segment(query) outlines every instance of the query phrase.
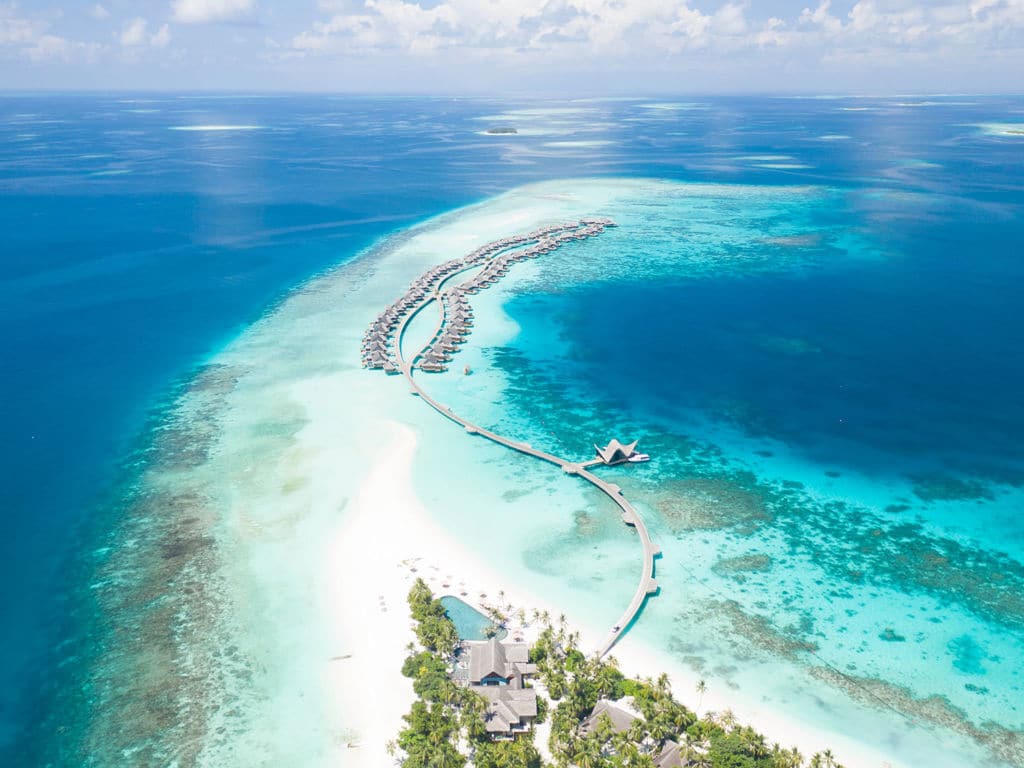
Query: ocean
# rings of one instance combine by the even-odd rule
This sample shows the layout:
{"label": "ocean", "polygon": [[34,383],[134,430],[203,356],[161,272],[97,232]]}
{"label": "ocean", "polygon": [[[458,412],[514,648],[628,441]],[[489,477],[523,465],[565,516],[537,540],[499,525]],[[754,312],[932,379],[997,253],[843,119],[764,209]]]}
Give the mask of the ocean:
{"label": "ocean", "polygon": [[[54,94],[5,96],[0,102],[4,245],[0,320],[7,347],[0,402],[9,436],[4,449],[3,623],[7,628],[0,664],[0,753],[10,765],[112,764],[128,754],[201,763],[215,753],[196,745],[220,722],[219,764],[233,752],[229,734],[260,726],[258,716],[232,727],[230,706],[188,708],[179,693],[143,712],[144,697],[171,686],[196,628],[161,616],[185,590],[179,559],[214,537],[195,508],[219,509],[229,490],[200,468],[224,433],[269,339],[296,334],[294,297],[334,281],[356,285],[359,268],[415,241],[416,232],[473,226],[474,211],[448,213],[528,184],[530,206],[549,200],[552,216],[588,211],[614,217],[620,227],[525,271],[505,292],[480,298],[483,313],[505,321],[501,334],[478,333],[466,353],[477,375],[435,377],[448,403],[484,422],[570,456],[610,437],[639,438],[652,463],[611,473],[644,512],[664,553],[658,575],[662,588],[625,640],[648,643],[721,690],[792,710],[840,736],[862,727],[900,763],[925,731],[951,752],[1002,765],[1022,764],[1024,637],[1024,461],[1018,437],[1024,424],[1024,324],[1020,318],[1024,143],[1003,126],[1024,121],[1024,100],[1006,97],[880,98],[736,98],[526,101],[385,98]],[[437,483],[442,469],[425,456],[421,496],[436,500],[438,518],[471,540],[494,524],[471,509],[510,472],[569,505],[560,519],[534,505],[501,557],[599,622],[619,609],[601,595],[631,592],[634,554],[620,527],[601,519],[599,502],[509,460],[493,461],[461,500]],[[271,654],[255,663],[243,650],[227,652],[222,667],[247,679],[275,676]],[[253,456],[268,457],[303,417],[282,414],[279,433],[248,431]],[[272,387],[272,372],[330,365],[282,357],[259,375]],[[198,581],[227,585],[226,571],[211,559]],[[210,397],[182,430],[179,403]],[[136,692],[124,682],[142,668],[152,673]],[[145,659],[130,631],[146,627]],[[514,193],[487,206],[520,206]]]}

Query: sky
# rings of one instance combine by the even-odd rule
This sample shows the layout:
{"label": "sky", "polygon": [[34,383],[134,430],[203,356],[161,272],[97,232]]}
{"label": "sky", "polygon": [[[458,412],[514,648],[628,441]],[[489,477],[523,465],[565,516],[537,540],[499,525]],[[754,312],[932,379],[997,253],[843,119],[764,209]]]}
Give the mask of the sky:
{"label": "sky", "polygon": [[0,0],[0,90],[199,90],[494,94],[537,93],[725,93],[734,92],[897,93],[1024,92],[1024,0],[392,0]]}

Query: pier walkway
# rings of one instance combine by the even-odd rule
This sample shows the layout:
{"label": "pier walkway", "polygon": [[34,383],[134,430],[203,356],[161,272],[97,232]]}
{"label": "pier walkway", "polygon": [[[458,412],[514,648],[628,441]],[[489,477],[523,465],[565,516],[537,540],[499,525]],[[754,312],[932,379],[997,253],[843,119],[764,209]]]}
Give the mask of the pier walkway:
{"label": "pier walkway", "polygon": [[[652,542],[642,517],[623,495],[619,486],[601,479],[592,473],[589,468],[601,463],[600,460],[573,462],[536,448],[527,443],[513,440],[486,429],[457,414],[428,394],[413,376],[418,362],[433,347],[435,340],[442,336],[448,321],[448,297],[461,295],[476,277],[449,288],[443,286],[455,275],[449,274],[435,288],[424,295],[400,317],[393,331],[393,357],[399,373],[405,377],[413,393],[441,415],[465,429],[467,433],[479,436],[518,452],[560,467],[565,473],[577,476],[590,483],[614,502],[620,509],[622,521],[637,530],[642,548],[642,565],[637,587],[627,608],[597,650],[598,657],[605,657],[637,618],[648,596],[656,593],[659,587],[654,577],[656,557],[660,555],[660,549]],[[434,333],[426,344],[406,357],[402,347],[405,333],[412,320],[432,303],[439,307],[437,324]]]}

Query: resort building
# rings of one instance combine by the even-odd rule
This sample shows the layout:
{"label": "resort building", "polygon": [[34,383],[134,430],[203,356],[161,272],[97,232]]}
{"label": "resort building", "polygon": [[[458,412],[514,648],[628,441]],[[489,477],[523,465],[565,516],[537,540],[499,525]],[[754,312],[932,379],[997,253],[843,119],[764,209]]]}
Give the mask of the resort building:
{"label": "resort building", "polygon": [[689,765],[686,749],[676,742],[671,740],[666,740],[658,756],[655,760],[655,765],[659,768],[684,768],[684,766]]}
{"label": "resort building", "polygon": [[606,699],[598,701],[591,713],[581,724],[580,729],[582,734],[587,735],[593,733],[602,717],[606,717],[610,720],[612,731],[617,734],[626,733],[639,717],[626,709]]}
{"label": "resort building", "polygon": [[487,732],[497,739],[513,738],[516,734],[529,731],[537,714],[537,695],[535,690],[525,687],[525,678],[538,672],[536,665],[529,662],[529,646],[525,643],[503,643],[496,638],[483,642],[463,642],[462,653],[468,655],[468,674],[464,682],[470,689],[484,697],[489,702],[484,724]]}
{"label": "resort building", "polygon": [[469,686],[491,686],[496,685],[522,688],[524,676],[536,674],[538,668],[528,660],[529,646],[525,643],[502,643],[495,637],[487,641],[466,643],[469,654]]}
{"label": "resort building", "polygon": [[488,700],[489,705],[485,717],[485,730],[497,740],[514,738],[517,734],[528,732],[538,712],[537,705],[537,693],[532,689],[510,689],[506,687],[493,687],[486,686],[473,689]]}
{"label": "resort building", "polygon": [[627,462],[637,463],[647,461],[650,459],[649,455],[637,452],[636,447],[639,441],[634,441],[629,444],[624,444],[616,439],[612,439],[606,447],[602,448],[595,444],[594,447],[598,457],[607,465],[612,465]]}
{"label": "resort building", "polygon": [[[634,725],[642,719],[639,713],[630,709],[623,703],[603,699],[598,701],[591,713],[582,723],[580,727],[581,734],[589,735],[597,731],[602,720],[606,717],[612,734],[627,734]],[[688,765],[687,750],[675,741],[666,740],[659,745],[647,735],[639,746],[644,753],[652,757],[657,768],[683,768]],[[607,756],[615,753],[610,743],[604,746],[603,753]]]}

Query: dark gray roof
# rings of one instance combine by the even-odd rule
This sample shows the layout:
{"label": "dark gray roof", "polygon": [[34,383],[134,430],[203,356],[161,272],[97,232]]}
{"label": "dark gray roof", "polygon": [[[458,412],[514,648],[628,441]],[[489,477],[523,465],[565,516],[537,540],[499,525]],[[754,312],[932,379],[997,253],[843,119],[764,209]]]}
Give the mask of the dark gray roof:
{"label": "dark gray roof", "polygon": [[529,646],[525,643],[502,643],[494,637],[485,642],[469,643],[469,683],[477,683],[488,677],[495,676],[507,679],[536,672],[536,665],[529,663]]}
{"label": "dark gray roof", "polygon": [[581,726],[581,731],[586,734],[592,733],[595,729],[598,721],[602,715],[607,715],[611,721],[614,733],[622,733],[628,730],[634,721],[638,720],[636,716],[616,706],[610,701],[602,699],[595,706],[592,712],[583,722]]}
{"label": "dark gray roof", "polygon": [[655,762],[657,768],[681,768],[685,765],[684,760],[684,749],[677,743],[668,739],[664,744],[660,753]]}
{"label": "dark gray roof", "polygon": [[512,689],[507,686],[475,686],[471,688],[485,697],[489,703],[485,719],[486,730],[491,733],[506,733],[521,725],[524,718],[531,718],[537,716],[537,698],[536,691],[532,689]]}
{"label": "dark gray roof", "polygon": [[489,676],[496,676],[506,678],[510,676],[504,648],[496,638],[492,638],[485,643],[470,645],[470,681],[476,683]]}

